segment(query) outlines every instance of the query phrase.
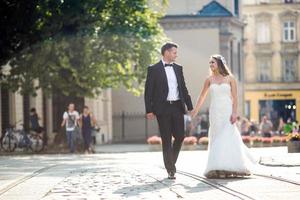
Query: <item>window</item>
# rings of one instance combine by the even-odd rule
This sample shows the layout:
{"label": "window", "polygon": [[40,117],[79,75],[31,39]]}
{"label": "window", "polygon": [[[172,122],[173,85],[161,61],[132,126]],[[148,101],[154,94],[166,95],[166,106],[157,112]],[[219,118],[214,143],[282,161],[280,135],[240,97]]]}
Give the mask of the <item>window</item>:
{"label": "window", "polygon": [[283,23],[283,41],[287,42],[291,42],[296,41],[296,35],[295,22],[293,21],[287,21]]}
{"label": "window", "polygon": [[242,72],[241,71],[242,65],[241,58],[242,60],[241,55],[241,45],[239,41],[237,47],[238,56],[237,54],[238,63],[237,61],[238,65],[237,68],[238,66],[238,80],[241,80],[242,78]]}
{"label": "window", "polygon": [[284,81],[296,81],[297,77],[296,76],[297,72],[296,71],[296,59],[284,59],[283,64],[283,77]]}
{"label": "window", "polygon": [[257,64],[259,74],[258,75],[258,80],[261,82],[266,82],[271,81],[271,58],[267,59],[268,58],[264,58],[262,59],[258,59]]}
{"label": "window", "polygon": [[246,118],[250,119],[251,105],[250,101],[248,100],[245,101],[245,105],[244,110],[245,108],[244,113]]}
{"label": "window", "polygon": [[257,43],[269,43],[270,41],[270,25],[268,23],[264,22],[258,22],[257,25]]}
{"label": "window", "polygon": [[269,0],[258,0],[258,2],[262,4],[269,3]]}
{"label": "window", "polygon": [[234,69],[233,56],[234,56],[233,53],[233,42],[231,39],[230,44],[230,70],[233,72],[235,68]]}
{"label": "window", "polygon": [[234,12],[236,16],[239,16],[239,0],[234,0]]}
{"label": "window", "polygon": [[284,3],[293,3],[295,1],[291,0],[284,0]]}

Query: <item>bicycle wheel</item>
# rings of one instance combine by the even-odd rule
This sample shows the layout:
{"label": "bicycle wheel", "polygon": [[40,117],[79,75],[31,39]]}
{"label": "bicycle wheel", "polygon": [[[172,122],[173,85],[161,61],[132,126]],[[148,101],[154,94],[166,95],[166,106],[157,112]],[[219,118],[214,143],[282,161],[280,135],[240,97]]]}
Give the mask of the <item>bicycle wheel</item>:
{"label": "bicycle wheel", "polygon": [[30,137],[31,143],[31,147],[32,151],[37,152],[41,152],[43,150],[44,144],[43,146],[43,141],[41,137],[42,136],[32,136],[34,137]]}
{"label": "bicycle wheel", "polygon": [[3,138],[2,143],[2,147],[4,150],[4,151],[8,152],[12,152],[16,149],[17,145],[17,140],[16,136],[12,135],[5,135]]}

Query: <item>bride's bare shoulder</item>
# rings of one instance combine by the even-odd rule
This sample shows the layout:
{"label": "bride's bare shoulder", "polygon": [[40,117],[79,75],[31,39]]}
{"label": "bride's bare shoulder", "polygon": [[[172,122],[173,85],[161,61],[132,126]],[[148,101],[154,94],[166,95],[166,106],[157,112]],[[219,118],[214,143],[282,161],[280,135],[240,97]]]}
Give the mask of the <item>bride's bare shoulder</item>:
{"label": "bride's bare shoulder", "polygon": [[214,76],[210,75],[206,77],[205,82],[205,83],[209,82],[207,83],[211,83],[212,79],[212,77]]}
{"label": "bride's bare shoulder", "polygon": [[236,83],[236,80],[234,76],[232,75],[228,75],[228,82],[231,83]]}
{"label": "bride's bare shoulder", "polygon": [[203,86],[207,88],[211,85],[211,76],[207,76],[209,77],[206,77],[204,81],[204,85]]}
{"label": "bride's bare shoulder", "polygon": [[235,80],[235,79],[234,75],[231,74],[227,76],[228,80],[233,81],[231,80]]}

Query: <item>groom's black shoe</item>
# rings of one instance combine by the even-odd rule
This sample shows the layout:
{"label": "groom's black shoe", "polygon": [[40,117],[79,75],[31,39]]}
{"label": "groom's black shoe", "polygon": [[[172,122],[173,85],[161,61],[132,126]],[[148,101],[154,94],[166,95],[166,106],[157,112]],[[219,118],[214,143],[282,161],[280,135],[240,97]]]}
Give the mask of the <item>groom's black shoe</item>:
{"label": "groom's black shoe", "polygon": [[168,179],[172,179],[172,180],[176,179],[175,174],[174,172],[168,172]]}

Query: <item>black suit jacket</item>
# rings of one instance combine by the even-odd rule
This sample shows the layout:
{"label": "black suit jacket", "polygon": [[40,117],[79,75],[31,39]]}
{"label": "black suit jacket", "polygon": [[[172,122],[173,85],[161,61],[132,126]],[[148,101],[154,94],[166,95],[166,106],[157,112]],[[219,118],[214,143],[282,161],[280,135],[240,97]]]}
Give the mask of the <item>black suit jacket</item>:
{"label": "black suit jacket", "polygon": [[[168,87],[167,76],[162,61],[148,67],[147,77],[145,87],[144,99],[145,101],[146,113],[153,113],[156,115],[164,114],[164,108],[167,102],[167,98],[169,90]],[[188,110],[192,110],[193,108],[192,102],[189,94],[185,84],[182,68],[183,67],[174,63],[173,68],[177,79],[178,85],[179,95],[182,107],[182,112],[185,113],[186,109],[185,104]]]}

